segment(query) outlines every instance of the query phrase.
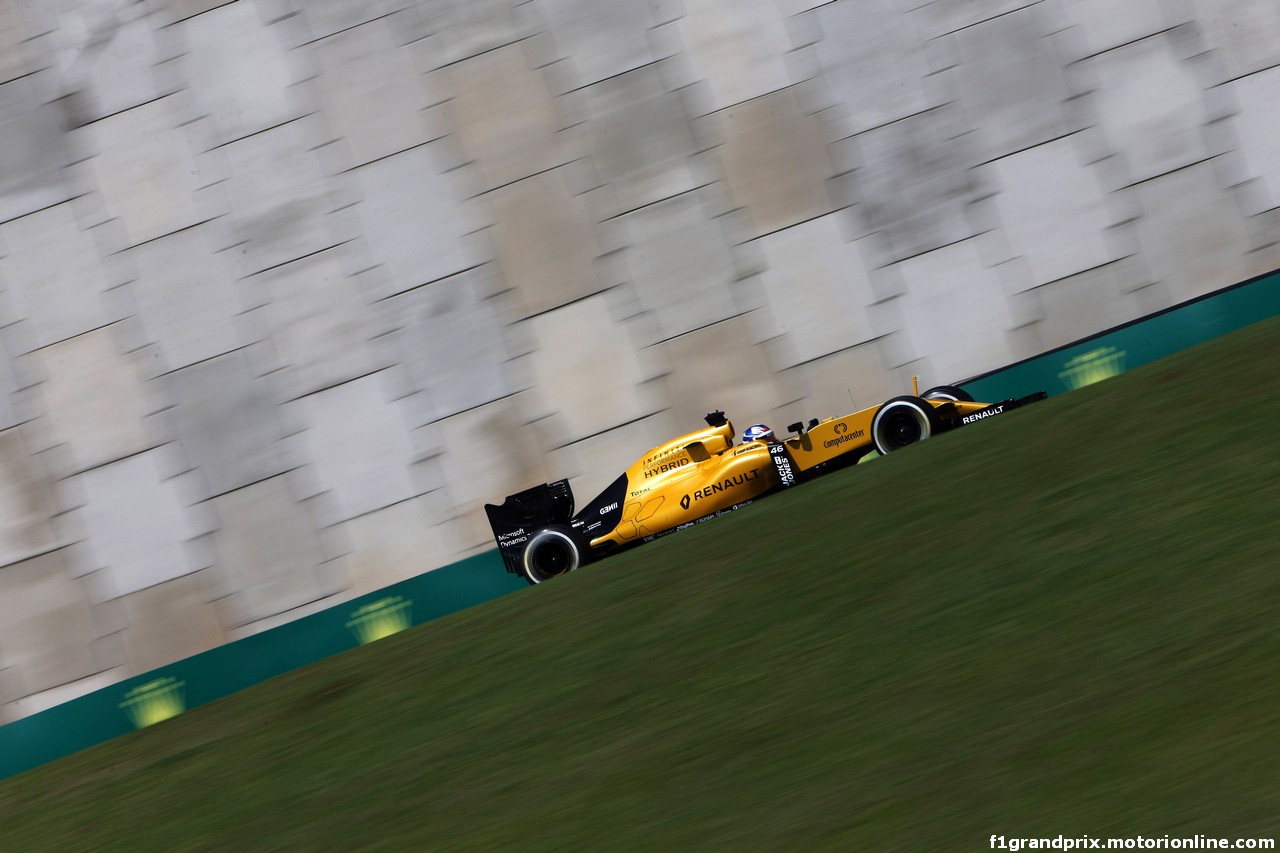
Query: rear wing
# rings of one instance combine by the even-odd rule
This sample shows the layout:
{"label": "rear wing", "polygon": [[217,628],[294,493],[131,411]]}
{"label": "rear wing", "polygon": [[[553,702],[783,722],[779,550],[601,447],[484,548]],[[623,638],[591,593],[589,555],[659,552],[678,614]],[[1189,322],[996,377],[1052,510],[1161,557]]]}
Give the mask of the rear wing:
{"label": "rear wing", "polygon": [[516,574],[522,574],[521,560],[527,540],[537,530],[550,524],[568,524],[573,517],[574,497],[567,478],[552,483],[539,485],[507,497],[501,505],[486,504],[484,508],[507,571]]}

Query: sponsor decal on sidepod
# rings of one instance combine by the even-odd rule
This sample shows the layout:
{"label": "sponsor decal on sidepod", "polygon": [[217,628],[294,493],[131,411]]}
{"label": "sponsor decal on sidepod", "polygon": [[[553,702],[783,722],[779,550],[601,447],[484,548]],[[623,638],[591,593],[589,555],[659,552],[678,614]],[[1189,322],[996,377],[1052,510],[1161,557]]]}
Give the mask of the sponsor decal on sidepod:
{"label": "sponsor decal on sidepod", "polygon": [[685,495],[680,502],[682,508],[688,509],[692,502],[699,501],[713,494],[740,486],[757,478],[760,469],[753,470],[727,478],[723,482],[719,482]]}

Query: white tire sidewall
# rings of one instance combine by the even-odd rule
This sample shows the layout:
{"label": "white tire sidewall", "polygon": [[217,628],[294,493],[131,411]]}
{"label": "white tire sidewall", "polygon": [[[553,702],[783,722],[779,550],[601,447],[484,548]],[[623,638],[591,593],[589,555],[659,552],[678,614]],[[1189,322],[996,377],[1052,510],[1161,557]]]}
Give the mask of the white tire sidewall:
{"label": "white tire sidewall", "polygon": [[881,455],[886,455],[899,448],[881,449],[882,443],[887,447],[887,442],[882,442],[881,434],[883,419],[893,413],[900,408],[907,408],[920,426],[920,437],[915,444],[925,440],[932,436],[932,424],[928,414],[922,410],[918,404],[907,400],[895,400],[885,404],[877,412],[873,420],[872,429],[873,445]]}

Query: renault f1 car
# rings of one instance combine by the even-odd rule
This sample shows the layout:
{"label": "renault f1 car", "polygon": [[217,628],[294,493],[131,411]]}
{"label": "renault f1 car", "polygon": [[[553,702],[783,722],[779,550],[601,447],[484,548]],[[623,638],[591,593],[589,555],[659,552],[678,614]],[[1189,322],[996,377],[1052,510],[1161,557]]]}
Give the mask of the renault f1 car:
{"label": "renault f1 car", "polygon": [[995,403],[977,402],[956,386],[937,386],[918,396],[900,396],[843,417],[789,425],[790,438],[784,441],[751,441],[734,446],[734,425],[719,411],[706,415],[707,428],[679,437],[648,451],[576,515],[574,497],[567,479],[543,484],[509,496],[499,505],[485,504],[485,510],[507,570],[535,584],[572,571],[588,562],[747,505],[757,499],[857,461],[873,451],[885,456],[942,432],[999,415],[1048,396],[1043,392]]}

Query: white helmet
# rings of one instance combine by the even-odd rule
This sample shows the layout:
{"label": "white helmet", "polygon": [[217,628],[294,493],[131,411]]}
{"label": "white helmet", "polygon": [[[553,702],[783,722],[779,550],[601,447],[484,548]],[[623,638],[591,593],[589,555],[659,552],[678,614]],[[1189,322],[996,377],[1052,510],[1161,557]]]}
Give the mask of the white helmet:
{"label": "white helmet", "polygon": [[761,440],[771,443],[775,441],[774,433],[768,426],[761,424],[756,424],[747,428],[743,433],[743,443]]}

